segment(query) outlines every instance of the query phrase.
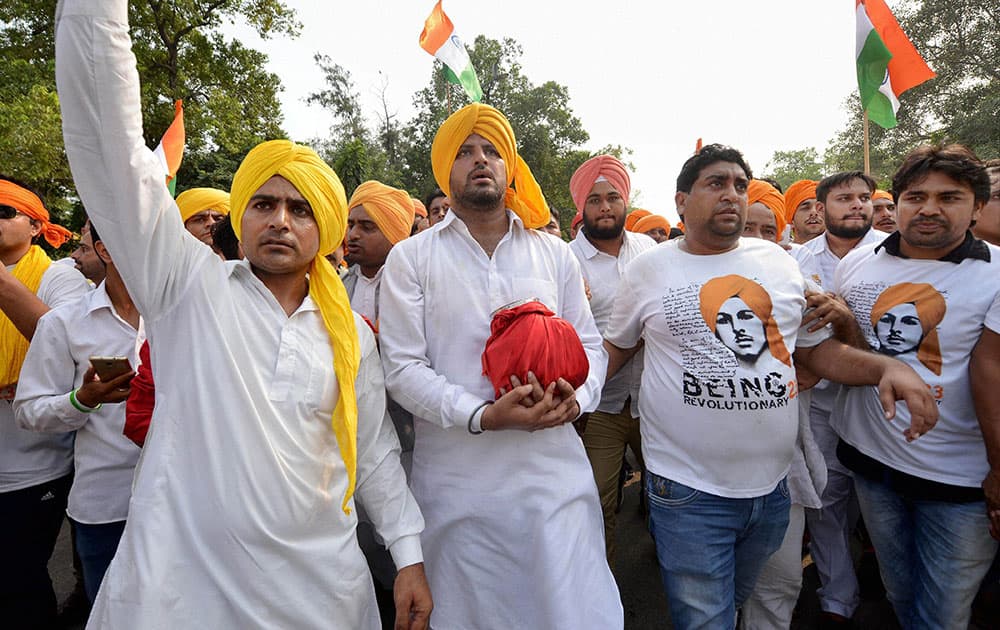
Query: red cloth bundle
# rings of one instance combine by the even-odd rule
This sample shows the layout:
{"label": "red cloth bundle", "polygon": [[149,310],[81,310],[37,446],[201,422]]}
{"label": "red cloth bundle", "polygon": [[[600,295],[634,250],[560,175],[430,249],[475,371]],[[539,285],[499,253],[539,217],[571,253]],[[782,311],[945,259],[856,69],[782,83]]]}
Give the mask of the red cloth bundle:
{"label": "red cloth bundle", "polygon": [[522,383],[527,383],[527,374],[530,370],[544,387],[562,377],[576,389],[585,382],[589,371],[589,361],[579,337],[572,325],[557,316],[539,301],[531,301],[511,308],[505,308],[495,314],[491,323],[491,337],[487,340],[482,358],[483,374],[489,378],[494,387],[496,398],[500,397],[500,387],[511,388],[510,376],[517,376]]}

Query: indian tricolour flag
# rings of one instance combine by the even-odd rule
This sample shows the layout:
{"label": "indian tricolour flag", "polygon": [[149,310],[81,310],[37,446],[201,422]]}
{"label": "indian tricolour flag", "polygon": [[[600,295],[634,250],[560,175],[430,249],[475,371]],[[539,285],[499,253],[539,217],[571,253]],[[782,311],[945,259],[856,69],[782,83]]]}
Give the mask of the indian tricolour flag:
{"label": "indian tricolour flag", "polygon": [[930,69],[903,31],[884,0],[856,0],[856,47],[857,75],[862,108],[872,120],[884,128],[891,128],[897,125],[896,114],[900,106],[898,98],[902,93],[934,77],[935,73]]}
{"label": "indian tricolour flag", "polygon": [[444,64],[445,77],[451,82],[462,86],[472,101],[479,102],[482,98],[482,92],[479,82],[464,44],[456,34],[452,23],[442,9],[441,0],[438,1],[427,19],[419,41],[421,47]]}
{"label": "indian tricolour flag", "polygon": [[185,143],[185,134],[183,112],[183,103],[178,99],[175,103],[175,118],[164,134],[154,153],[159,159],[163,167],[166,184],[172,195],[176,195],[176,175],[182,160]]}

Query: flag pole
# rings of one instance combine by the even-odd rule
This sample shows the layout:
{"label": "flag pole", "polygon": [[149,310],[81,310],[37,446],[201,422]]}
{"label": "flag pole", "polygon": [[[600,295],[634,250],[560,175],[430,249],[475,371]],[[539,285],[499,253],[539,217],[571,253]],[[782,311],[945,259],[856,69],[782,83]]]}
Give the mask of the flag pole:
{"label": "flag pole", "polygon": [[864,172],[866,175],[870,175],[870,154],[869,131],[869,119],[867,111],[866,109],[863,113],[863,160]]}

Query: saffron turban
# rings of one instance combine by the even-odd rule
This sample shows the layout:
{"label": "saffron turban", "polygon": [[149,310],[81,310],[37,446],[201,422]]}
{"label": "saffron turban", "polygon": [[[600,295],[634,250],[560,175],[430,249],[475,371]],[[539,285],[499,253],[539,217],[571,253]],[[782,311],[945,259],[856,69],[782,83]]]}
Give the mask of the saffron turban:
{"label": "saffron turban", "polygon": [[797,208],[802,202],[816,198],[816,190],[818,182],[811,180],[799,180],[790,185],[784,193],[785,203],[785,216],[786,224],[791,223]]}
{"label": "saffron turban", "polygon": [[505,205],[518,215],[527,228],[538,228],[547,225],[551,218],[550,211],[539,186],[527,165],[517,152],[515,136],[509,122],[503,114],[494,108],[480,103],[472,103],[462,108],[448,117],[439,129],[434,139],[431,150],[431,160],[434,177],[440,189],[451,199],[450,179],[451,171],[459,149],[471,134],[478,134],[494,145],[505,163],[507,174]]}
{"label": "saffron turban", "polygon": [[333,349],[335,374],[338,382],[339,395],[332,417],[332,425],[348,475],[348,484],[342,505],[344,513],[351,513],[348,504],[356,486],[357,444],[357,409],[355,382],[360,361],[360,350],[355,322],[346,291],[335,269],[325,256],[333,252],[345,239],[348,206],[344,188],[334,171],[310,148],[285,140],[274,140],[259,144],[247,154],[234,177],[231,189],[232,225],[237,237],[241,238],[243,215],[253,194],[273,176],[280,176],[289,181],[310,204],[318,228],[319,250],[309,269],[309,295],[318,306]]}
{"label": "saffron turban", "polygon": [[494,387],[496,398],[500,397],[500,387],[511,387],[510,376],[517,376],[522,383],[527,383],[527,372],[532,371],[544,388],[561,377],[567,380],[575,389],[585,383],[589,370],[589,361],[581,341],[574,328],[566,321],[557,317],[542,303],[534,300],[517,306],[499,311],[491,320],[491,337],[487,340],[482,357],[483,374],[489,378]]}
{"label": "saffron turban", "polygon": [[748,207],[754,203],[760,202],[767,207],[775,216],[779,238],[784,231],[787,224],[786,218],[785,198],[779,191],[766,181],[754,179],[750,181],[747,191],[747,203]]}
{"label": "saffron turban", "polygon": [[413,206],[415,216],[419,216],[424,218],[428,218],[428,213],[426,208],[424,204],[420,200],[411,197],[411,201]]}
{"label": "saffron turban", "polygon": [[652,214],[650,211],[642,209],[635,209],[628,214],[625,218],[625,229],[629,231],[634,231],[635,224],[642,218]]}
{"label": "saffron turban", "polygon": [[384,235],[393,245],[410,236],[415,215],[414,204],[406,191],[391,187],[376,181],[366,181],[356,188],[348,204],[348,208],[362,206]]}
{"label": "saffron turban", "polygon": [[224,215],[228,215],[230,211],[230,194],[224,191],[212,188],[193,188],[185,191],[176,197],[176,202],[182,218],[185,222],[193,216],[207,210],[213,210]]}
{"label": "saffron turban", "polygon": [[894,307],[904,304],[912,304],[917,312],[923,336],[917,348],[917,358],[925,367],[937,375],[941,375],[942,359],[937,328],[945,315],[947,308],[944,299],[931,284],[903,282],[886,288],[878,297],[871,308],[870,319],[874,330],[878,329],[880,319]]}
{"label": "saffron turban", "polygon": [[13,207],[18,211],[39,222],[42,227],[41,235],[52,247],[57,248],[63,245],[72,236],[72,232],[63,227],[50,222],[50,216],[42,201],[36,194],[25,188],[8,180],[0,180],[0,205],[5,205]]}
{"label": "saffron turban", "polygon": [[571,229],[582,223],[583,219],[582,211],[578,211],[574,216],[571,222]]}
{"label": "saffron turban", "polygon": [[633,227],[633,232],[644,234],[654,229],[658,228],[662,229],[669,235],[671,226],[668,220],[661,215],[655,214],[650,214],[638,220]]}
{"label": "saffron turban", "polygon": [[878,189],[872,194],[871,198],[873,201],[877,199],[884,199],[894,202],[893,196],[889,192],[882,190]]}
{"label": "saffron turban", "polygon": [[603,177],[624,199],[627,205],[630,192],[630,177],[623,163],[613,156],[604,154],[596,156],[587,160],[574,172],[569,185],[572,198],[577,209],[582,211],[587,198],[596,182]]}

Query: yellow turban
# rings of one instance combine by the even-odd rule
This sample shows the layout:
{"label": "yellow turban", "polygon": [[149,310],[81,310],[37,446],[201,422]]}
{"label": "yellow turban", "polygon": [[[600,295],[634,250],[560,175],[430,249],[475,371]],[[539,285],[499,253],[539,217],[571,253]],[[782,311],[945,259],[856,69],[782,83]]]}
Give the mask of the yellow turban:
{"label": "yellow turban", "polygon": [[185,191],[176,197],[176,202],[182,218],[185,222],[193,216],[206,210],[214,210],[224,215],[228,215],[230,211],[230,194],[221,190],[210,188],[193,188]]}
{"label": "yellow turban", "polygon": [[872,194],[871,198],[873,201],[877,199],[885,199],[891,202],[894,202],[893,196],[889,192],[879,189],[878,189]]}
{"label": "yellow turban", "polygon": [[394,245],[409,236],[412,229],[415,213],[414,205],[409,195],[404,191],[386,185],[376,181],[366,181],[357,187],[348,204],[348,208],[362,206],[384,235]]}
{"label": "yellow turban", "polygon": [[750,181],[747,191],[748,198],[747,203],[748,207],[754,203],[760,202],[768,208],[775,216],[778,235],[782,234],[787,224],[786,217],[785,198],[776,188],[769,183],[762,180],[754,179]]}
{"label": "yellow turban", "polygon": [[784,193],[786,214],[785,212],[786,223],[791,223],[797,208],[802,202],[816,198],[816,190],[818,182],[810,180],[799,180],[790,185]]}
{"label": "yellow turban", "polygon": [[541,190],[524,160],[518,155],[514,134],[509,122],[502,113],[492,107],[478,103],[472,103],[452,114],[440,127],[432,144],[431,157],[433,174],[440,189],[451,198],[450,179],[452,167],[462,144],[473,134],[478,134],[494,145],[505,163],[507,172],[507,187],[505,204],[520,217],[527,229],[546,226],[552,217]]}
{"label": "yellow turban", "polygon": [[348,475],[348,485],[342,506],[345,513],[351,513],[348,504],[356,485],[357,447],[357,407],[355,385],[360,359],[359,343],[353,315],[345,288],[334,268],[325,257],[344,241],[348,208],[344,188],[334,171],[310,148],[285,140],[263,142],[249,152],[235,174],[231,189],[232,211],[232,225],[237,237],[241,238],[242,218],[252,195],[273,176],[280,176],[289,181],[310,204],[319,232],[319,250],[309,269],[309,295],[318,306],[333,349],[335,373],[339,388],[339,395],[332,417],[332,425]]}
{"label": "yellow turban", "polygon": [[625,217],[625,229],[629,231],[634,231],[635,224],[641,219],[652,214],[650,211],[642,209],[635,209]]}
{"label": "yellow turban", "polygon": [[424,218],[428,218],[428,213],[425,205],[420,200],[411,197],[411,201],[414,209],[415,216],[419,216]]}

